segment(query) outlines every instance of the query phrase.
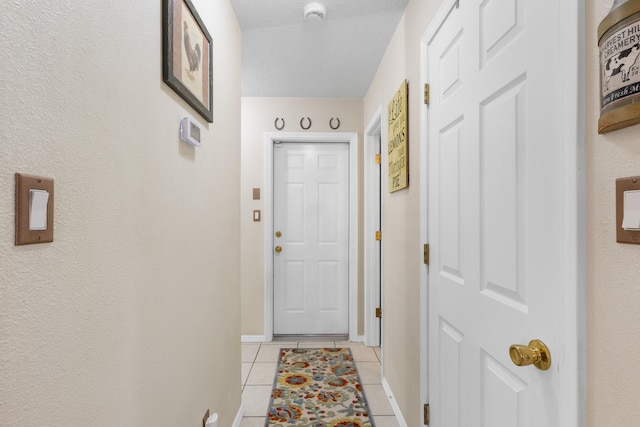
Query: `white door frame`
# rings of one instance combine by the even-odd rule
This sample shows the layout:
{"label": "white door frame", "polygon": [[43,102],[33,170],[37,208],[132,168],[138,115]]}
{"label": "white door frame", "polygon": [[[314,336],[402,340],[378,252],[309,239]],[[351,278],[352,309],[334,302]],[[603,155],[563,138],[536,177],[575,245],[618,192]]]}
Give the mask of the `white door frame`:
{"label": "white door frame", "polygon": [[[586,309],[585,290],[586,285],[585,222],[586,199],[585,194],[584,103],[583,89],[585,80],[584,69],[584,29],[585,23],[584,6],[582,0],[566,0],[558,2],[559,16],[563,17],[562,36],[559,41],[563,60],[557,64],[558,78],[562,80],[563,93],[553,101],[565,105],[563,121],[565,125],[563,132],[565,174],[564,178],[566,191],[565,198],[567,205],[565,220],[566,225],[565,246],[566,260],[571,263],[566,267],[564,294],[566,321],[563,327],[564,336],[573,338],[565,340],[563,352],[566,360],[559,361],[565,371],[567,390],[574,389],[575,393],[562,397],[561,407],[575,408],[561,424],[567,427],[581,427],[586,425],[586,348],[585,344],[586,330],[585,313]],[[428,376],[428,277],[428,266],[423,266],[420,270],[420,363],[421,403],[429,403]],[[427,231],[428,221],[427,189],[424,185],[428,175],[428,125],[427,116],[428,106],[422,104],[420,115],[421,124],[420,159],[420,236],[423,243],[429,243]],[[459,0],[445,0],[421,39],[420,75],[422,86],[429,82],[427,62],[428,56],[428,45],[453,8],[458,6]]]}
{"label": "white door frame", "polygon": [[274,310],[273,301],[274,294],[273,281],[273,256],[274,240],[273,217],[273,151],[275,142],[300,143],[347,143],[349,147],[349,288],[349,340],[355,340],[358,333],[357,323],[358,319],[358,205],[358,133],[284,132],[265,133],[264,144],[265,161],[264,196],[265,209],[263,218],[264,222],[264,331],[265,342],[273,341],[273,314]]}
{"label": "white door frame", "polygon": [[[378,307],[382,308],[382,269],[384,264],[382,257],[383,252],[382,247],[384,239],[378,243],[374,237],[377,230],[381,231],[382,222],[382,203],[381,165],[376,165],[373,160],[378,152],[377,143],[380,139],[380,151],[382,147],[382,106],[380,106],[371,120],[365,131],[364,152],[364,299],[364,318],[365,346],[381,346],[381,322],[375,315],[375,309]],[[376,257],[375,251],[380,247],[379,263],[372,262]]]}

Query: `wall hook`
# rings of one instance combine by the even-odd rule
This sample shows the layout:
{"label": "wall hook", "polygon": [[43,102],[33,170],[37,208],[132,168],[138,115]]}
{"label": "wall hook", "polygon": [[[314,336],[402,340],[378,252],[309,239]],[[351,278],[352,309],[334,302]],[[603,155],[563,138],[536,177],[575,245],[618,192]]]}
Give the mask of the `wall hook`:
{"label": "wall hook", "polygon": [[308,119],[308,126],[305,127],[303,123],[305,119],[305,118],[304,116],[300,121],[300,125],[302,129],[307,130],[311,127],[312,123],[310,118],[308,117],[306,117],[307,121]]}
{"label": "wall hook", "polygon": [[339,118],[335,118],[336,122],[337,120],[337,126],[336,124],[335,128],[333,124],[334,118],[331,118],[329,124],[331,129],[336,130],[339,128],[341,123],[340,122]]}
{"label": "wall hook", "polygon": [[[285,120],[283,118],[279,118],[277,117],[274,122],[274,125],[277,130],[282,130],[285,126]],[[282,125],[280,126],[278,126],[278,120],[280,120],[282,121]]]}

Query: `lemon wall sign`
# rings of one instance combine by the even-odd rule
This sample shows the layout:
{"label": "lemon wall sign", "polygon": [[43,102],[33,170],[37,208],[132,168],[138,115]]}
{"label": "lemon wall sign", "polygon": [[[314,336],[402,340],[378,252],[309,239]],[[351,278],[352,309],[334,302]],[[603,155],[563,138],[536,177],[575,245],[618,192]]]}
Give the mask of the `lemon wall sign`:
{"label": "lemon wall sign", "polygon": [[388,106],[388,162],[389,192],[394,192],[408,187],[408,100],[408,83],[405,79]]}

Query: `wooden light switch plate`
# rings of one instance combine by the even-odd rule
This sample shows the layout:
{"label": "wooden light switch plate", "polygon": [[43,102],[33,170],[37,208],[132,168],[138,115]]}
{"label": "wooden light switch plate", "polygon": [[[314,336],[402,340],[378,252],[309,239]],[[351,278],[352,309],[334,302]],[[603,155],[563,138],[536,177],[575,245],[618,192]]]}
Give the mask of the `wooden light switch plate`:
{"label": "wooden light switch plate", "polygon": [[[38,243],[52,242],[53,238],[54,218],[53,214],[54,198],[54,179],[27,175],[16,173],[15,204],[15,245],[24,245]],[[47,230],[29,230],[30,190],[43,190],[48,192],[49,196],[47,204]]]}
{"label": "wooden light switch plate", "polygon": [[640,190],[640,176],[636,176],[634,177],[620,178],[616,180],[616,241],[619,243],[623,243],[640,244],[640,231],[630,230],[626,230],[622,228],[622,224],[624,216],[624,192],[627,191]]}

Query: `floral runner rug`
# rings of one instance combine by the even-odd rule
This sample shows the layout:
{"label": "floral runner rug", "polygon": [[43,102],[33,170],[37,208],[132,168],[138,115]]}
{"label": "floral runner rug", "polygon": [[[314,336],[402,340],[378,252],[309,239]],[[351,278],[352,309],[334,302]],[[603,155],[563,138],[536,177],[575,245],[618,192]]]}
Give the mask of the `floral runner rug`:
{"label": "floral runner rug", "polygon": [[265,427],[374,427],[367,402],[353,358],[349,348],[308,348],[299,349],[286,348],[281,349]]}

